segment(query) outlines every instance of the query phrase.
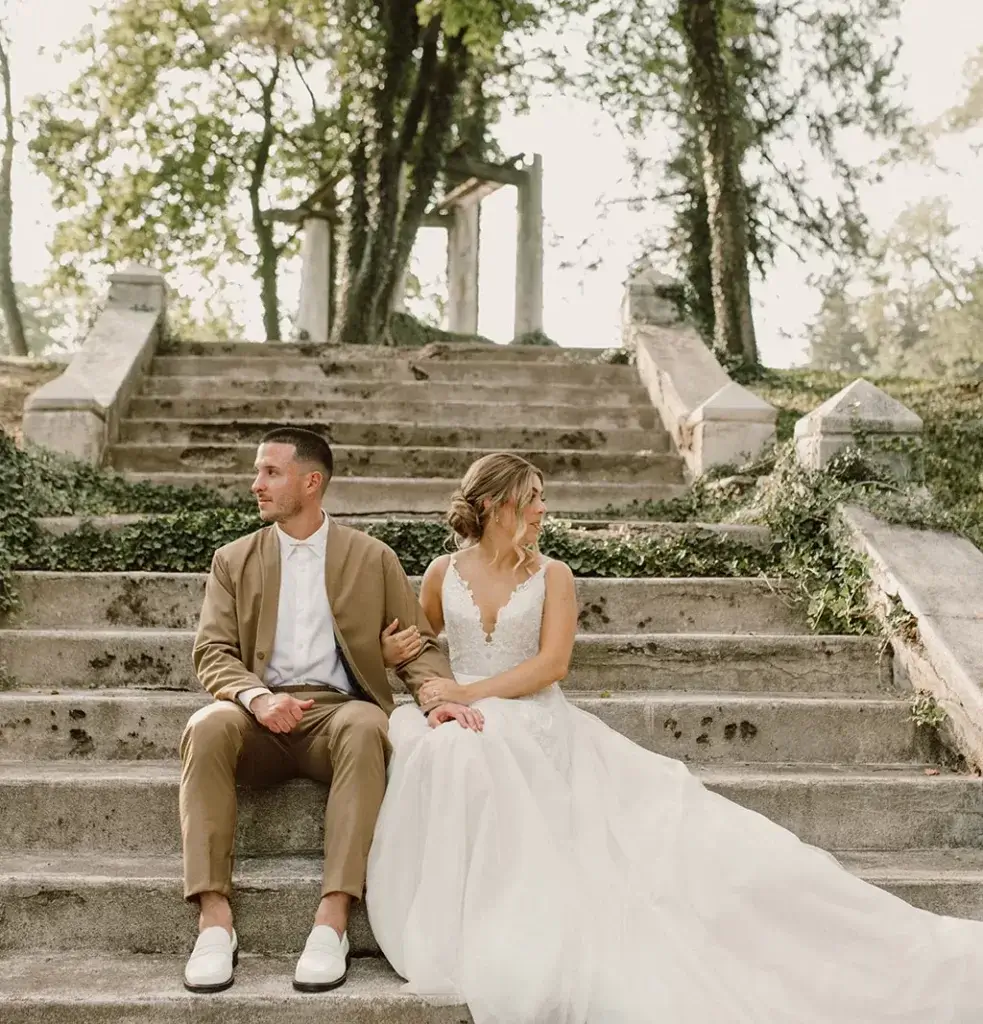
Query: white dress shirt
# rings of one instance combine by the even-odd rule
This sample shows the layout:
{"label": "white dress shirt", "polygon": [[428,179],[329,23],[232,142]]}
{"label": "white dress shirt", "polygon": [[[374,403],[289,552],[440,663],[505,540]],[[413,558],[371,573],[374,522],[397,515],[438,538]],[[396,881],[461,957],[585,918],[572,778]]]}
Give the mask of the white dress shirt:
{"label": "white dress shirt", "polygon": [[313,687],[330,688],[352,695],[354,691],[339,654],[334,632],[334,621],[325,586],[325,561],[329,519],[325,514],[321,527],[307,539],[299,540],[291,537],[275,525],[280,551],[280,582],[275,640],[264,676],[265,687],[255,687],[239,694],[240,702],[248,709],[255,698],[288,685],[308,684]]}

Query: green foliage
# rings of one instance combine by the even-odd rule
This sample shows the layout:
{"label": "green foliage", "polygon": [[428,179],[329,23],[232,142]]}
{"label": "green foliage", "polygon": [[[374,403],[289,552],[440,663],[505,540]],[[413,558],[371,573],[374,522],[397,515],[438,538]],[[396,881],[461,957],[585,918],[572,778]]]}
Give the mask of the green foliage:
{"label": "green foliage", "polygon": [[[894,520],[959,532],[983,548],[983,381],[976,379],[923,380],[899,378],[878,378],[875,384],[919,415],[923,421],[923,455],[925,483],[935,501],[930,502],[904,501],[899,508],[886,498],[879,513]],[[762,370],[746,383],[759,395],[779,409],[778,434],[780,442],[792,436],[794,422],[850,383],[853,376],[806,370]]]}
{"label": "green foliage", "polygon": [[[796,0],[717,0],[723,24],[730,92],[728,100],[741,163],[750,260],[764,274],[782,245],[845,254],[863,251],[867,223],[859,202],[859,189],[880,173],[875,161],[853,159],[850,150],[858,130],[872,138],[899,139],[909,134],[896,68],[899,45],[893,35],[901,4],[896,0],[832,0],[828,3],[802,3]],[[710,232],[704,162],[705,126],[693,95],[693,69],[682,33],[682,0],[582,0],[581,7],[592,23],[591,70],[578,84],[619,118],[637,144],[633,152],[638,181],[645,184],[635,206],[656,216],[672,211],[667,228],[652,233],[646,248],[667,255],[689,286],[690,315],[709,339],[714,333]],[[644,143],[655,124],[668,145],[655,159]],[[815,168],[824,164],[834,187]]]}
{"label": "green foliage", "polygon": [[921,727],[937,730],[942,728],[948,721],[948,716],[946,712],[937,702],[934,696],[926,692],[920,692],[911,703],[910,720]]}
{"label": "green foliage", "polygon": [[979,374],[983,367],[983,259],[961,255],[947,200],[924,200],[908,207],[885,235],[875,240],[869,260],[848,273],[840,268],[818,282],[824,299],[818,315],[808,329],[809,362],[814,368],[856,373],[923,376]]}
{"label": "green foliage", "polygon": [[[91,301],[91,295],[66,294],[49,285],[27,285],[18,284],[15,289],[22,318],[29,354],[36,355],[68,350],[79,338],[87,326],[85,309],[86,301]],[[11,352],[5,321],[0,317],[0,353]]]}
{"label": "green foliage", "polygon": [[[32,100],[30,151],[35,167],[51,184],[55,209],[61,214],[52,247],[55,283],[67,288],[84,286],[94,269],[137,261],[169,271],[192,271],[210,281],[224,268],[246,264],[263,280],[276,273],[276,261],[292,245],[293,233],[283,226],[274,229],[259,216],[268,195],[284,206],[309,196],[343,147],[340,127],[314,97],[330,97],[335,33],[327,7],[313,0],[108,0],[100,22],[87,26],[73,48],[85,67],[64,92],[44,94]],[[312,81],[311,102],[299,102]]]}

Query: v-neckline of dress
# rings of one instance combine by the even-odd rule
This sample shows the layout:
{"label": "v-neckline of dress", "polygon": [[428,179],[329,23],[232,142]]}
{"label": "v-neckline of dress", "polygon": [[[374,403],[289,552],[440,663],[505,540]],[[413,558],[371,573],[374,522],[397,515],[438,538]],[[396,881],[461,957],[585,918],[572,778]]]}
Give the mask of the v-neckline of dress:
{"label": "v-neckline of dress", "polygon": [[470,583],[461,574],[457,566],[457,557],[453,556],[450,562],[450,566],[466,593],[477,618],[485,644],[489,646],[493,643],[501,617],[509,608],[517,596],[524,588],[545,571],[546,561],[531,575],[526,579],[518,583],[512,590],[508,598],[498,609],[495,615],[490,634],[486,629],[481,609],[476,600]]}

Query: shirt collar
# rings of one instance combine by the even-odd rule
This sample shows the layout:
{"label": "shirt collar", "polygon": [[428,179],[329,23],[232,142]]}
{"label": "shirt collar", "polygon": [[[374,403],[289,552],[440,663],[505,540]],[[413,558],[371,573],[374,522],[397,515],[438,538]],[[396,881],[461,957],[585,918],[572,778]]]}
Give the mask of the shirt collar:
{"label": "shirt collar", "polygon": [[315,533],[303,540],[298,540],[286,534],[280,527],[278,522],[275,526],[280,548],[281,560],[287,559],[298,548],[308,548],[314,551],[321,558],[325,557],[327,537],[329,526],[329,517],[322,511],[323,520],[321,525]]}

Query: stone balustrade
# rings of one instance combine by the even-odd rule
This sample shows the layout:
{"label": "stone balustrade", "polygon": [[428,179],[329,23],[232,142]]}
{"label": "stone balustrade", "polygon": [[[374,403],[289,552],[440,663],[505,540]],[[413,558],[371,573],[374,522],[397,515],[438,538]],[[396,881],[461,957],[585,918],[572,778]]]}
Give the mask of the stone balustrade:
{"label": "stone balustrade", "polygon": [[166,284],[160,272],[134,264],[111,276],[107,301],[81,346],[63,373],[34,392],[25,404],[23,431],[25,441],[98,465],[108,445],[117,440],[121,413],[147,370],[164,327],[166,312]]}

